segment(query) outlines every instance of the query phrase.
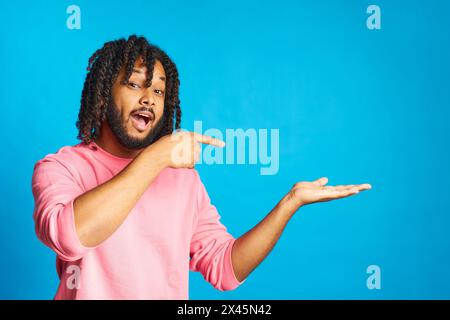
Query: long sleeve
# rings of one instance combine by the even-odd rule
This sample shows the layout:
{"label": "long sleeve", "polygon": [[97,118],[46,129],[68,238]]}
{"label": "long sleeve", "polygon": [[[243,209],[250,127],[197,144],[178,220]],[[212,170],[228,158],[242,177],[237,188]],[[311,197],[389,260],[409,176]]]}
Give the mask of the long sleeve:
{"label": "long sleeve", "polygon": [[243,283],[245,279],[240,282],[237,280],[232,266],[231,253],[233,245],[236,239],[229,233],[224,225],[220,221],[220,217],[215,206],[211,204],[208,194],[195,169],[194,171],[197,176],[198,185],[197,200],[197,221],[195,229],[192,236],[190,247],[190,270],[195,271],[199,271],[207,281],[213,285],[213,287],[221,291],[229,290],[233,290]]}
{"label": "long sleeve", "polygon": [[35,204],[33,216],[35,224],[35,230],[38,237],[42,242],[56,252],[61,259],[67,261],[74,261],[83,257],[91,248],[84,247],[79,240],[76,231],[74,218],[73,203],[74,199],[79,195],[83,193],[83,191],[65,166],[60,161],[47,157],[35,163],[32,181],[32,188]]}

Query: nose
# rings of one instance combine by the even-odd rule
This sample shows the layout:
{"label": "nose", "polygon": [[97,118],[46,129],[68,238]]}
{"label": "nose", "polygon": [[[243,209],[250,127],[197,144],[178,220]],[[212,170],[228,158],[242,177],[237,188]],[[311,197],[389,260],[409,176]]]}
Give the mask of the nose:
{"label": "nose", "polygon": [[140,104],[143,105],[149,106],[150,105],[154,105],[154,100],[152,96],[146,93],[144,94],[143,94],[139,101]]}

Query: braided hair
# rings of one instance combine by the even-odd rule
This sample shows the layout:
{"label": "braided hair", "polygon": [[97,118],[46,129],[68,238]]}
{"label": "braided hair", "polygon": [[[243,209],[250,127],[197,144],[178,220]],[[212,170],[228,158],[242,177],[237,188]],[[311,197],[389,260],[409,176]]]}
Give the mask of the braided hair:
{"label": "braided hair", "polygon": [[179,129],[181,122],[181,113],[179,97],[179,80],[176,66],[163,50],[149,42],[142,36],[131,35],[127,40],[123,38],[113,41],[107,42],[90,57],[81,98],[81,104],[76,125],[79,132],[77,138],[87,145],[98,136],[102,124],[106,118],[108,104],[111,100],[112,88],[122,67],[125,67],[125,77],[120,81],[122,85],[127,85],[136,61],[140,56],[147,69],[145,86],[150,86],[152,79],[155,61],[159,60],[163,66],[166,76],[166,93],[164,103],[164,111],[163,118],[165,123],[158,137],[172,133],[174,129],[174,117],[175,119],[175,129]]}

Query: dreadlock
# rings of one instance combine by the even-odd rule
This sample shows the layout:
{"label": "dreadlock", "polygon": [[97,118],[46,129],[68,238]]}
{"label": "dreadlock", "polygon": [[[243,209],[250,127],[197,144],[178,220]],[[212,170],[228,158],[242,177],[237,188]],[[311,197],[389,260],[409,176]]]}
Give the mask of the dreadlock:
{"label": "dreadlock", "polygon": [[125,75],[120,84],[128,84],[136,59],[141,56],[147,69],[145,86],[151,86],[154,64],[156,60],[160,61],[166,73],[166,92],[164,104],[164,114],[165,124],[158,137],[172,133],[174,129],[174,117],[175,119],[175,129],[179,129],[181,122],[181,113],[179,97],[179,85],[178,72],[176,66],[163,50],[149,42],[143,37],[132,35],[127,40],[123,38],[105,43],[102,48],[97,50],[89,59],[86,76],[82,93],[80,109],[76,126],[79,131],[77,138],[88,144],[98,136],[102,124],[106,118],[107,107],[111,100],[112,87],[117,78],[119,72],[124,65]]}

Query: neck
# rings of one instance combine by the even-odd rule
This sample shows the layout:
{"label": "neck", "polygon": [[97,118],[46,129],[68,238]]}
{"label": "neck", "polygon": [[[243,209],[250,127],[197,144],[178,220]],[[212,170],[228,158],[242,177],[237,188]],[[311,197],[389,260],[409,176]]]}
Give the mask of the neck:
{"label": "neck", "polygon": [[93,141],[101,148],[113,155],[118,157],[127,158],[133,158],[133,159],[141,153],[143,149],[139,149],[137,150],[125,148],[118,140],[111,130],[107,122],[104,122],[101,128],[100,133],[97,138]]}

